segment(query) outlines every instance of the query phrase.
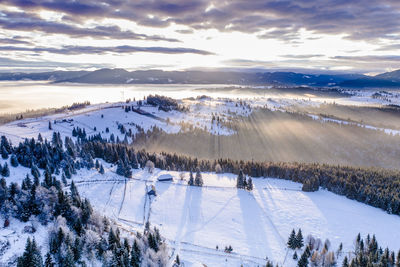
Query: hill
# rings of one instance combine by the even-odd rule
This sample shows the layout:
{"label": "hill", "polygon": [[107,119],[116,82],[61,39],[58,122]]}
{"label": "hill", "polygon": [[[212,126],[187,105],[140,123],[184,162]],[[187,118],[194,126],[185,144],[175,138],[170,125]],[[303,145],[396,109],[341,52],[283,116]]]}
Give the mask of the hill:
{"label": "hill", "polygon": [[94,84],[191,84],[238,84],[249,85],[253,84],[258,85],[291,86],[316,86],[321,87],[330,86],[334,86],[346,80],[353,79],[363,78],[363,75],[353,74],[307,74],[291,72],[245,72],[223,71],[164,71],[160,70],[128,71],[124,69],[117,68],[115,69],[101,69],[93,71],[62,71],[38,73],[0,73],[0,80],[47,80],[57,82],[83,83]]}

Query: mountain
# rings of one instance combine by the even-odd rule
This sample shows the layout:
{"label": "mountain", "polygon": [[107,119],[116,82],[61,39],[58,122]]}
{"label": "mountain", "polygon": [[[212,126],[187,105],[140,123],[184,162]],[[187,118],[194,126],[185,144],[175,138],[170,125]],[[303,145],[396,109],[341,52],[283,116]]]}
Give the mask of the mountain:
{"label": "mountain", "polygon": [[123,69],[101,69],[86,74],[82,76],[78,76],[70,79],[60,80],[57,82],[90,83],[132,84],[150,83],[151,84],[169,84],[173,83],[194,84],[254,84],[292,86],[304,85],[309,86],[332,86],[349,79],[354,79],[364,77],[363,75],[352,74],[334,75],[325,75],[306,74],[290,72],[260,72],[254,73],[248,72],[200,71],[169,71],[155,70],[135,71],[129,72]]}
{"label": "mountain", "polygon": [[38,81],[45,80],[54,81],[70,79],[82,76],[90,72],[86,71],[53,71],[53,72],[31,73],[20,73],[22,72],[14,73],[0,73],[0,81],[10,81],[29,80]]}
{"label": "mountain", "polygon": [[397,71],[388,72],[373,76],[370,77],[366,76],[360,78],[347,80],[340,83],[339,86],[345,87],[360,88],[370,87],[374,88],[383,87],[399,87],[400,89],[400,70],[395,70]]}
{"label": "mountain", "polygon": [[286,86],[317,86],[321,87],[328,86],[334,86],[346,80],[362,78],[366,76],[355,74],[347,74],[335,75],[323,74],[321,75],[290,72],[246,72],[224,71],[170,71],[154,70],[134,71],[130,72],[124,69],[116,68],[114,69],[101,69],[93,71],[61,71],[38,73],[0,73],[0,80],[47,80],[55,82],[85,83],[94,84],[170,84],[174,83],[187,84],[250,84],[263,85]]}
{"label": "mountain", "polygon": [[347,80],[340,83],[339,86],[344,87],[360,88],[369,87],[375,88],[384,87],[400,87],[400,82],[384,79],[372,77],[366,77],[364,78],[357,79],[351,80]]}
{"label": "mountain", "polygon": [[375,77],[386,80],[390,80],[396,82],[400,82],[400,70],[395,70],[395,71],[383,73],[375,76]]}

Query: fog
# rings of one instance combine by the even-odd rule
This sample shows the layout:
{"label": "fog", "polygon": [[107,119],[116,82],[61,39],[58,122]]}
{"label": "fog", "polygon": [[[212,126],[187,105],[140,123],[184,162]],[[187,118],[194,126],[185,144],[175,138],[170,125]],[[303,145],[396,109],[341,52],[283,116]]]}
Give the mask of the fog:
{"label": "fog", "polygon": [[318,102],[334,102],[347,101],[344,96],[321,93],[316,96],[316,92],[310,93],[310,90],[302,89],[292,89],[288,88],[280,89],[276,89],[268,87],[249,87],[233,85],[209,84],[205,85],[187,84],[148,84],[126,85],[106,85],[84,84],[57,83],[28,81],[0,82],[0,83],[0,114],[11,113],[17,113],[35,109],[50,108],[56,108],[78,102],[90,101],[93,104],[99,103],[123,101],[129,98],[141,99],[150,94],[159,94],[178,99],[190,97],[194,97],[205,94],[212,97],[250,98],[257,97],[287,99],[311,99]]}
{"label": "fog", "polygon": [[219,136],[211,135],[203,131],[173,134],[160,134],[148,139],[143,144],[135,144],[155,152],[166,151],[207,159],[228,158],[240,160],[299,162],[313,162],[359,166],[372,166],[390,168],[400,168],[400,136],[391,136],[379,131],[366,129],[361,127],[334,123],[323,123],[313,120],[307,116],[297,113],[289,113],[262,109],[254,112],[247,118],[243,117],[229,126],[236,130],[236,134],[229,136]]}

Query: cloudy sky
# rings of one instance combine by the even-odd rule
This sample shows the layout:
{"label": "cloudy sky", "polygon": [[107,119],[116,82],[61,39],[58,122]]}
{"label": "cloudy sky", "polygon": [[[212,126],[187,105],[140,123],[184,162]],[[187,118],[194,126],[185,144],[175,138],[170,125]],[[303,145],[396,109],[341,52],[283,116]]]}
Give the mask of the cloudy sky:
{"label": "cloudy sky", "polygon": [[0,0],[0,71],[29,71],[91,69],[106,67],[116,67],[130,70],[149,69],[177,70],[218,68],[222,69],[279,70],[318,72],[353,72],[371,74],[400,69],[400,1],[396,0],[220,0],[131,0]]}

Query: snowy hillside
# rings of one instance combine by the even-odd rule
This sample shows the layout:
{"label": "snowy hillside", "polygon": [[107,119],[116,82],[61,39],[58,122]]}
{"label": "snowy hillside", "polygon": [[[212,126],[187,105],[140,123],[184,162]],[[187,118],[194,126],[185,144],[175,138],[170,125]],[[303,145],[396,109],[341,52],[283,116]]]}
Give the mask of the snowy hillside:
{"label": "snowy hillside", "polygon": [[[390,215],[382,211],[323,190],[307,193],[301,191],[301,184],[271,178],[263,179],[253,179],[254,190],[250,192],[235,188],[236,176],[231,174],[203,173],[204,184],[203,188],[187,186],[186,181],[181,181],[179,173],[156,170],[151,174],[144,170],[135,171],[132,179],[122,180],[113,173],[111,167],[105,175],[81,173],[73,179],[83,195],[90,199],[95,208],[104,212],[126,228],[141,229],[148,217],[152,225],[159,227],[163,235],[168,239],[173,250],[189,263],[203,263],[209,266],[252,266],[265,263],[265,256],[284,266],[296,266],[295,262],[287,254],[286,242],[291,230],[301,228],[306,235],[310,234],[323,240],[330,239],[333,248],[337,248],[342,241],[345,252],[354,250],[354,239],[359,232],[363,235],[374,233],[383,246],[398,250],[400,234],[387,229],[395,229],[400,226],[400,216]],[[174,182],[157,182],[157,178],[166,172],[174,176]],[[150,185],[155,185],[158,196],[149,198],[146,193]],[[223,248],[230,245],[234,248],[232,254],[223,253]],[[189,174],[185,173],[185,180],[187,180]]]}
{"label": "snowy hillside", "polygon": [[[323,240],[329,239],[333,248],[337,248],[342,241],[345,252],[354,250],[354,238],[359,232],[363,235],[374,233],[381,244],[396,250],[400,249],[399,239],[400,233],[388,229],[397,229],[400,225],[400,216],[390,215],[378,209],[347,199],[324,190],[307,193],[301,191],[301,184],[270,178],[253,179],[254,188],[251,192],[236,188],[236,175],[228,174],[203,173],[204,187],[193,187],[187,185],[189,173],[169,172],[156,169],[151,174],[145,169],[135,170],[130,180],[115,174],[116,167],[102,162],[105,167],[105,174],[100,174],[95,170],[81,170],[72,179],[82,195],[90,200],[95,210],[114,219],[121,228],[127,231],[142,231],[147,220],[153,225],[158,227],[172,249],[171,254],[180,256],[188,266],[196,266],[201,263],[210,266],[255,266],[265,263],[265,257],[284,266],[296,266],[296,262],[292,260],[292,252],[287,250],[286,243],[291,230],[301,228],[305,236],[310,234]],[[1,232],[2,237],[17,242],[13,247],[17,251],[22,251],[26,234],[21,236],[22,228],[14,229],[18,225]],[[10,181],[20,182],[29,169],[20,167],[11,169]],[[165,174],[170,174],[173,178],[173,182],[161,182],[156,179]],[[153,184],[158,196],[148,196],[147,193]],[[230,245],[233,249],[232,253],[223,252],[223,248]],[[10,256],[6,253],[2,258]]]}
{"label": "snowy hillside", "polygon": [[[118,175],[117,165],[98,159],[104,170],[104,175],[93,167],[81,168],[67,181],[69,186],[74,182],[81,196],[87,198],[96,211],[112,219],[128,235],[143,231],[147,222],[158,228],[169,246],[169,262],[171,266],[177,254],[187,266],[262,266],[267,259],[282,266],[296,266],[298,262],[293,259],[294,251],[287,248],[287,241],[292,229],[301,229],[304,237],[311,235],[324,241],[329,239],[333,252],[343,243],[343,251],[338,258],[338,263],[355,250],[354,240],[358,233],[362,235],[375,234],[381,245],[396,251],[400,249],[400,232],[395,230],[400,227],[400,217],[322,189],[316,192],[303,192],[301,184],[274,178],[253,178],[254,189],[250,191],[236,188],[236,174],[228,173],[202,172],[204,186],[188,186],[189,173],[156,169],[150,171],[146,168],[132,169],[132,175],[128,178]],[[211,99],[204,97],[197,99],[187,99],[180,102],[186,109],[166,112],[150,105],[141,105],[137,102],[92,105],[77,111],[33,119],[24,119],[0,126],[0,135],[6,135],[15,145],[27,138],[37,138],[38,134],[51,141],[54,133],[59,132],[62,137],[73,137],[73,129],[85,129],[87,136],[99,134],[113,143],[131,142],[132,134],[159,128],[170,134],[197,128],[207,131],[213,135],[233,135],[235,131],[227,127],[229,121],[242,116],[249,116],[255,108],[265,106],[279,110],[290,103],[269,100],[265,102],[258,100],[245,102],[222,99]],[[35,234],[26,233],[26,229],[32,222],[22,223],[13,219],[9,228],[0,229],[0,262],[10,261],[16,255],[22,255],[27,236],[35,236],[43,251],[47,251],[46,227],[38,225]],[[10,167],[10,175],[6,178],[7,184],[14,182],[20,183],[32,170],[21,166],[11,167],[11,159],[0,159],[1,167],[7,162]],[[172,181],[158,181],[162,177],[172,177]],[[147,193],[152,189],[156,191],[155,197]],[[60,181],[62,174],[54,174]],[[232,247],[232,251],[225,251],[225,247]],[[127,106],[135,110],[126,110]]]}
{"label": "snowy hillside", "polygon": [[[75,126],[85,130],[87,135],[101,134],[104,137],[110,138],[112,133],[116,139],[124,140],[125,135],[119,130],[118,126],[123,125],[128,132],[129,128],[133,134],[137,133],[139,127],[145,131],[150,130],[154,127],[157,127],[168,133],[175,133],[186,130],[183,128],[197,128],[208,131],[212,134],[219,135],[229,135],[235,132],[221,124],[222,122],[228,121],[235,116],[246,116],[251,113],[251,109],[246,106],[238,106],[236,102],[229,101],[225,99],[219,100],[187,100],[182,104],[190,110],[186,112],[174,110],[167,112],[159,109],[150,105],[139,106],[136,102],[128,103],[99,104],[86,107],[77,111],[71,111],[54,115],[36,118],[24,119],[16,121],[0,126],[0,135],[7,135],[10,140],[15,144],[22,141],[26,138],[36,138],[40,132],[43,138],[51,139],[53,131],[60,132],[62,136],[72,136],[72,131]],[[127,112],[123,108],[127,106],[140,110],[141,114],[133,111]],[[49,121],[52,125],[49,131]]]}

